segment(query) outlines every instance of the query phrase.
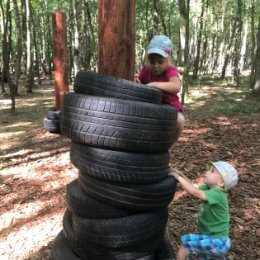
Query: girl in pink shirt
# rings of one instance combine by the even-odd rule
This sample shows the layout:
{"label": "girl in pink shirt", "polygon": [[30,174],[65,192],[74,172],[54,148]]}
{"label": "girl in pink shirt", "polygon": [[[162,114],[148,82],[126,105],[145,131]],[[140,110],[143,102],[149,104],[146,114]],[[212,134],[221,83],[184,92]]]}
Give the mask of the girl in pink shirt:
{"label": "girl in pink shirt", "polygon": [[165,93],[164,98],[164,102],[168,103],[174,107],[178,111],[177,124],[177,130],[175,138],[175,142],[179,138],[184,128],[185,123],[185,119],[183,114],[184,110],[182,105],[177,94],[181,91],[181,82],[179,78],[179,74],[177,68],[171,64],[170,59],[172,44],[171,40],[165,35],[159,35],[153,37],[149,44],[148,49],[148,54],[147,59],[148,63],[139,73],[137,77],[136,82],[148,85],[159,89]]}

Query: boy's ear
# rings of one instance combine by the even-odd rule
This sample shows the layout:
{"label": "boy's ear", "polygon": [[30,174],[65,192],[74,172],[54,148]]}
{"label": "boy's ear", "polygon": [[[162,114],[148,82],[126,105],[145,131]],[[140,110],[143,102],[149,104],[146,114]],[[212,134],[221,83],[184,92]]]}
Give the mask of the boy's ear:
{"label": "boy's ear", "polygon": [[225,184],[223,180],[221,179],[220,181],[219,179],[218,186],[224,189],[225,188]]}

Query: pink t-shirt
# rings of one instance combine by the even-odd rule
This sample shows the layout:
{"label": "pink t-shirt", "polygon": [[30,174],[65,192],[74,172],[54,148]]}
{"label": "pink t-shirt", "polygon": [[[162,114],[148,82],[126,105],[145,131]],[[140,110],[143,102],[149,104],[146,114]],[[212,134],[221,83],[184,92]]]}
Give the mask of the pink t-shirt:
{"label": "pink t-shirt", "polygon": [[[137,78],[141,81],[142,84],[147,84],[151,82],[167,82],[173,77],[179,77],[179,73],[176,67],[172,66],[169,66],[169,67],[163,74],[159,75],[153,75],[150,69],[151,68],[144,66],[139,73]],[[170,104],[178,111],[184,112],[184,109],[181,103],[177,94],[169,94],[165,93],[164,96],[164,102]]]}

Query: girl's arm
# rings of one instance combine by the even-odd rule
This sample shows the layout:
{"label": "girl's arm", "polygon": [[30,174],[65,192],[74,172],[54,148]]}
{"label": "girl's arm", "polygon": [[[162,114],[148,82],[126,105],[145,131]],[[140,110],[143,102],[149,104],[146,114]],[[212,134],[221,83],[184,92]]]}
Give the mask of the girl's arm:
{"label": "girl's arm", "polygon": [[148,84],[147,85],[147,86],[151,86],[159,89],[169,94],[176,94],[180,92],[181,88],[181,82],[179,78],[175,76],[173,77],[171,77],[168,82],[152,82]]}
{"label": "girl's arm", "polygon": [[173,176],[182,186],[185,191],[194,196],[202,200],[207,201],[207,198],[205,194],[202,190],[200,190],[191,183],[187,178],[182,176],[177,172],[173,170],[169,172],[169,176]]}

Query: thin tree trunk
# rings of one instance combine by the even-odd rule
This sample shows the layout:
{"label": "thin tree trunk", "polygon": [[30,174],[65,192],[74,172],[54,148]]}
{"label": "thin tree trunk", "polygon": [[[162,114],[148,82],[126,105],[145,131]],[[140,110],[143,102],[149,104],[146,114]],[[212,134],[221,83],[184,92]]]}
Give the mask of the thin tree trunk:
{"label": "thin tree trunk", "polygon": [[15,111],[15,95],[13,82],[11,78],[10,71],[10,59],[11,41],[12,25],[11,20],[12,22],[11,15],[10,4],[10,0],[7,0],[6,7],[6,14],[5,19],[4,34],[3,43],[5,47],[4,48],[5,53],[4,51],[3,55],[4,61],[3,66],[4,64],[4,70],[6,74],[8,82],[10,92],[11,104],[11,110],[14,111]]}
{"label": "thin tree trunk", "polygon": [[[37,43],[37,36],[36,29],[37,25],[35,23],[37,22],[34,20],[34,16],[31,16],[31,21],[33,36],[33,42],[35,53],[35,67],[37,76],[38,84],[41,85],[41,80],[40,69],[39,54],[39,50],[38,46],[39,46]],[[32,10],[32,7],[30,3],[30,10]]]}
{"label": "thin tree trunk", "polygon": [[32,93],[33,80],[32,69],[32,63],[31,48],[31,44],[30,25],[31,18],[30,7],[30,0],[25,0],[25,5],[26,23],[26,53],[27,57],[26,62],[26,85],[27,93]]}
{"label": "thin tree trunk", "polygon": [[6,35],[5,20],[4,11],[2,3],[2,1],[0,1],[0,17],[2,40],[2,60],[3,68],[0,68],[1,76],[1,82],[2,94],[6,94],[5,85],[4,87],[4,82],[6,77],[4,65],[5,59],[4,54],[5,56],[6,51],[5,50],[6,46],[5,44],[6,40]]}
{"label": "thin tree trunk", "polygon": [[250,83],[250,87],[253,88],[254,86],[254,78],[256,61],[255,57],[256,45],[255,28],[255,0],[252,0],[251,13],[251,45],[252,43],[251,50],[251,66]]}
{"label": "thin tree trunk", "polygon": [[72,15],[73,21],[72,19],[73,27],[73,40],[72,44],[73,48],[73,59],[74,77],[75,77],[77,73],[80,68],[79,59],[80,50],[79,49],[79,36],[78,19],[78,14],[77,9],[76,2],[77,1],[73,0],[71,1],[73,17]]}
{"label": "thin tree trunk", "polygon": [[21,68],[22,50],[22,43],[21,45],[22,39],[22,29],[21,24],[20,13],[18,9],[17,0],[13,0],[15,13],[15,17],[17,32],[17,36],[16,53],[16,57],[15,72],[14,83],[15,91],[15,95],[18,95],[18,91],[19,81],[21,72]]}
{"label": "thin tree trunk", "polygon": [[237,8],[236,25],[236,29],[235,44],[234,48],[235,52],[234,54],[233,71],[233,80],[238,88],[240,84],[240,68],[239,64],[241,53],[241,42],[242,24],[242,0],[237,0]]}
{"label": "thin tree trunk", "polygon": [[157,5],[157,0],[153,0],[153,35],[155,35],[159,34],[159,17],[158,8],[156,7]]}
{"label": "thin tree trunk", "polygon": [[240,65],[239,65],[242,71],[243,71],[244,67],[245,53],[246,55],[247,42],[248,26],[248,22],[246,21],[244,28],[244,32],[242,44],[241,53],[240,61]]}
{"label": "thin tree trunk", "polygon": [[188,85],[189,63],[189,18],[190,0],[186,0],[186,1],[179,0],[179,4],[180,18],[181,19],[180,26],[180,39],[181,43],[179,53],[179,60],[180,64],[184,65],[182,81],[181,101],[183,105],[185,101],[185,94],[187,90]]}
{"label": "thin tree trunk", "polygon": [[90,68],[90,64],[92,55],[92,38],[94,41],[94,31],[91,18],[91,11],[90,11],[88,2],[87,0],[84,4],[83,15],[84,19],[83,24],[84,31],[83,29],[83,36],[85,40],[85,47],[83,52],[84,56],[84,62],[83,67],[87,70],[91,69]]}
{"label": "thin tree trunk", "polygon": [[202,5],[201,14],[199,20],[200,20],[199,23],[200,24],[199,28],[197,44],[197,54],[194,63],[193,78],[196,79],[198,78],[199,67],[200,57],[201,43],[202,39],[203,21],[205,6],[205,0],[202,0]]}
{"label": "thin tree trunk", "polygon": [[158,4],[157,0],[155,0],[153,1],[154,5],[154,9],[155,13],[157,16],[157,21],[159,22],[158,16],[160,18],[163,29],[165,35],[168,35],[167,28],[166,23],[165,25],[165,20],[164,20],[162,12],[160,11],[158,5],[159,7],[159,2]]}
{"label": "thin tree trunk", "polygon": [[226,75],[226,70],[231,58],[232,49],[233,45],[233,41],[235,36],[235,30],[233,29],[236,24],[236,22],[233,22],[235,23],[231,26],[230,30],[232,31],[231,36],[229,40],[229,42],[226,52],[226,54],[223,66],[222,68],[221,79],[224,79]]}
{"label": "thin tree trunk", "polygon": [[258,26],[257,43],[257,47],[256,56],[255,61],[256,59],[255,66],[255,72],[254,79],[253,92],[258,95],[260,95],[260,18],[259,16]]}

